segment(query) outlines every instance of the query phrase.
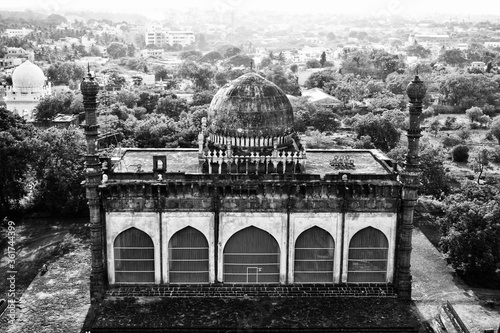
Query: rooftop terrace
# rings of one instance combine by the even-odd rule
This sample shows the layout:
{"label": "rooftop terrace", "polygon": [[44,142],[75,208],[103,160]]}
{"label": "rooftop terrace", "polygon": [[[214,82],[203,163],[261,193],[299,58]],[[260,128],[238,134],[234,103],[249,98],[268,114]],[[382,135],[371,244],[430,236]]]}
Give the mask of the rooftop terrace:
{"label": "rooftop terrace", "polygon": [[[389,175],[393,173],[391,160],[377,150],[360,150],[356,149],[344,150],[318,150],[312,149],[307,151],[307,157],[305,170],[305,174],[314,174],[323,176],[326,174],[336,174],[344,172],[357,175]],[[188,174],[199,174],[198,165],[198,149],[192,149],[174,148],[170,149],[149,149],[127,148],[116,153],[114,173],[125,173],[136,172],[140,164],[141,172],[153,172],[153,156],[165,155],[167,159],[167,172],[182,172]]]}

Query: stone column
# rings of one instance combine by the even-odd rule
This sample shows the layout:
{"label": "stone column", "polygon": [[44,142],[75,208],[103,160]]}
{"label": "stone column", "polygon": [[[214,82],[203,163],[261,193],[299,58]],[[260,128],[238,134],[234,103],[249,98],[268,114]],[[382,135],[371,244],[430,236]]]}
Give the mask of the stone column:
{"label": "stone column", "polygon": [[95,302],[103,298],[106,284],[103,263],[103,253],[102,249],[103,241],[103,225],[101,220],[100,199],[98,192],[98,187],[101,182],[101,169],[97,147],[97,141],[98,129],[96,113],[97,103],[96,96],[99,90],[99,86],[89,72],[88,76],[81,82],[81,89],[85,113],[85,123],[84,127],[87,144],[87,153],[85,157],[85,174],[86,178],[84,184],[90,212],[91,250],[92,261],[91,268],[90,284],[91,302]]}
{"label": "stone column", "polygon": [[398,254],[397,283],[398,297],[409,300],[411,299],[411,282],[412,278],[410,270],[410,264],[412,245],[412,234],[414,209],[418,198],[419,176],[420,171],[418,158],[419,140],[421,136],[420,121],[420,117],[422,110],[422,102],[426,92],[426,88],[424,84],[417,75],[413,81],[407,86],[407,93],[410,99],[409,110],[410,114],[409,127],[407,132],[408,142],[408,152],[404,169],[399,176],[403,184],[402,199],[402,220],[398,227]]}

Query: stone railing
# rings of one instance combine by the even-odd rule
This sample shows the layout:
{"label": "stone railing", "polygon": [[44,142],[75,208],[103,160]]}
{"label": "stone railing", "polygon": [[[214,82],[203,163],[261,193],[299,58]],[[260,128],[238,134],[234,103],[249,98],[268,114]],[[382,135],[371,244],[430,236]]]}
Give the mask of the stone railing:
{"label": "stone railing", "polygon": [[202,168],[201,172],[211,174],[241,173],[246,174],[290,173],[294,174],[303,172],[305,168],[306,158],[306,153],[301,151],[283,151],[273,150],[272,155],[262,155],[258,152],[252,152],[247,155],[233,155],[226,151],[213,151],[203,152],[199,157],[200,165]]}
{"label": "stone railing", "polygon": [[249,137],[243,136],[239,137],[229,136],[224,136],[217,134],[209,134],[208,140],[216,145],[229,145],[239,147],[274,147],[274,145],[280,146],[284,145],[291,144],[293,140],[291,134],[285,136],[271,137]]}

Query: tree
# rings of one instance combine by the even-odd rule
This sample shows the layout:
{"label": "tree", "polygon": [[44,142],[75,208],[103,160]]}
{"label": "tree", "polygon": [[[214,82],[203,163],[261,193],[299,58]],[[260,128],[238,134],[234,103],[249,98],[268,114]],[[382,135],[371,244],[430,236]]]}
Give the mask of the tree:
{"label": "tree", "polygon": [[385,152],[387,152],[396,146],[399,141],[401,133],[389,119],[384,117],[372,114],[368,114],[357,118],[353,126],[358,138],[360,138],[367,135],[371,137],[375,146]]}
{"label": "tree", "polygon": [[468,146],[464,145],[459,145],[455,147],[454,147],[452,151],[452,158],[454,162],[460,162],[458,163],[466,162],[468,161],[469,155],[469,150]]}
{"label": "tree", "polygon": [[191,106],[198,106],[208,104],[210,104],[215,94],[211,91],[201,91],[194,94],[193,93],[192,99]]}
{"label": "tree", "polygon": [[489,165],[491,158],[491,153],[488,149],[484,148],[482,148],[477,152],[473,162],[471,164],[471,168],[472,168],[474,172],[479,173],[477,181],[479,185],[480,184],[480,180],[483,173],[489,166]]}
{"label": "tree", "polygon": [[483,116],[483,111],[478,107],[471,107],[471,108],[466,110],[466,114],[469,119],[471,123],[476,122],[478,122],[480,117]]}
{"label": "tree", "polygon": [[152,93],[151,94],[147,92],[143,92],[139,94],[139,98],[137,102],[137,106],[140,107],[144,107],[147,111],[147,113],[152,113],[156,107],[159,99],[159,95]]}
{"label": "tree", "polygon": [[442,150],[436,148],[423,146],[419,153],[419,161],[421,170],[420,179],[421,187],[419,188],[419,192],[426,195],[431,195],[436,198],[440,198],[442,193],[447,194],[450,190],[449,184],[450,180],[444,167],[444,163],[445,157]]}
{"label": "tree", "polygon": [[84,68],[72,62],[66,62],[60,63],[59,61],[58,63],[50,65],[47,71],[47,76],[50,81],[55,85],[69,85],[71,81],[79,82],[85,76],[85,72]]}
{"label": "tree", "polygon": [[116,59],[118,58],[125,57],[127,54],[128,49],[126,45],[118,42],[113,42],[107,46],[107,52],[109,56]]}
{"label": "tree", "polygon": [[279,64],[267,69],[263,74],[267,80],[271,81],[283,90],[287,94],[295,96],[301,96],[300,88],[298,82],[298,78],[290,71],[285,72],[283,68]]}
{"label": "tree", "polygon": [[152,114],[147,116],[144,120],[138,122],[134,129],[134,140],[136,141],[139,148],[163,148],[168,145],[177,146],[179,131],[174,120],[164,115]]}
{"label": "tree", "polygon": [[127,49],[126,54],[128,57],[134,57],[135,55],[136,49],[133,43],[131,43],[126,45]]}
{"label": "tree", "polygon": [[203,64],[199,65],[191,61],[185,61],[181,66],[179,70],[179,74],[183,77],[188,78],[192,80],[195,86],[198,91],[207,90],[209,89],[213,79],[214,75],[214,71],[211,66],[207,64]]}
{"label": "tree", "polygon": [[158,81],[164,81],[168,79],[170,75],[170,71],[166,68],[162,66],[159,66],[155,68],[155,80]]}
{"label": "tree", "polygon": [[128,108],[133,108],[136,104],[138,100],[138,96],[135,92],[131,91],[122,90],[113,95],[112,97],[113,101],[111,102],[120,103],[124,105]]}
{"label": "tree", "polygon": [[253,58],[250,57],[246,55],[242,55],[238,54],[231,57],[224,62],[225,66],[232,66],[236,67],[243,66],[250,68],[253,63]]}
{"label": "tree", "polygon": [[305,82],[305,86],[308,88],[315,88],[315,87],[319,88],[324,89],[327,83],[334,82],[342,80],[342,76],[338,74],[331,70],[326,69],[328,70],[324,70],[312,73],[309,77]]}
{"label": "tree", "polygon": [[416,44],[409,46],[406,49],[407,55],[410,56],[415,56],[421,58],[428,58],[432,54],[431,50],[424,48],[422,45]]}
{"label": "tree", "polygon": [[498,116],[494,118],[492,123],[490,127],[490,131],[493,136],[496,137],[500,145],[500,116],[499,118]]}
{"label": "tree", "polygon": [[483,115],[479,117],[478,121],[483,128],[488,128],[488,127],[492,120],[491,120],[490,116],[486,115]]}
{"label": "tree", "polygon": [[159,98],[155,111],[155,113],[163,114],[175,120],[178,120],[181,113],[188,110],[188,105],[185,99],[179,98],[175,95],[170,95],[172,96],[167,96]]}
{"label": "tree", "polygon": [[319,61],[321,65],[321,67],[324,67],[326,60],[326,53],[323,51],[320,58],[320,61]]}
{"label": "tree", "polygon": [[29,139],[36,131],[31,125],[27,125],[25,120],[8,110],[0,108],[0,171],[0,185],[0,218],[2,219],[13,208],[18,206],[19,202],[27,192],[26,180],[29,169],[29,164],[33,157],[35,151]]}
{"label": "tree", "polygon": [[352,78],[348,79],[338,82],[337,86],[329,92],[343,102],[345,105],[350,102],[358,101],[362,100],[366,93],[364,84],[361,80],[357,80]]}
{"label": "tree", "polygon": [[241,53],[241,49],[237,47],[228,47],[224,53],[224,57],[226,58],[230,58],[237,55]]}
{"label": "tree", "polygon": [[225,85],[228,81],[228,74],[229,73],[220,71],[216,73],[214,77],[215,83],[218,87],[221,87]]}
{"label": "tree", "polygon": [[458,49],[449,49],[447,50],[443,50],[439,56],[437,61],[443,62],[452,66],[462,66],[468,62],[468,61],[462,51]]}
{"label": "tree", "polygon": [[481,279],[494,275],[496,270],[500,267],[500,197],[497,189],[487,185],[480,186],[469,181],[462,189],[448,199],[445,216],[439,220],[441,235],[440,247],[447,257],[452,266],[462,275]]}
{"label": "tree", "polygon": [[267,57],[264,57],[261,61],[260,66],[259,64],[259,68],[261,68],[261,69],[269,66],[273,63],[272,62],[271,58]]}
{"label": "tree", "polygon": [[498,83],[488,76],[475,74],[448,74],[439,82],[439,90],[444,96],[444,102],[450,105],[456,105],[463,109],[467,109],[473,106],[480,106],[487,103],[490,104],[491,99],[495,98],[495,95],[499,88]]}
{"label": "tree", "polygon": [[317,130],[322,132],[327,131],[334,131],[341,125],[335,114],[331,110],[323,108],[319,108],[316,112],[311,115],[310,120],[310,125],[316,128]]}
{"label": "tree", "polygon": [[37,153],[34,163],[34,168],[36,175],[37,183],[35,187],[33,195],[34,205],[37,210],[63,215],[78,212],[86,207],[84,188],[80,185],[84,178],[84,156],[86,149],[86,144],[82,130],[77,128],[71,127],[67,129],[60,129],[53,127],[43,131],[39,132],[34,143]]}
{"label": "tree", "polygon": [[191,50],[193,51],[186,51],[181,53],[180,56],[181,59],[184,60],[188,59],[193,60],[197,60],[201,58],[202,57],[202,53],[201,52],[196,50]]}
{"label": "tree", "polygon": [[201,62],[206,62],[212,64],[214,64],[216,61],[221,60],[223,59],[222,55],[219,52],[215,51],[211,51],[202,56],[199,60]]}
{"label": "tree", "polygon": [[306,62],[306,67],[309,68],[320,68],[322,67],[320,62],[316,59],[311,59],[307,61]]}
{"label": "tree", "polygon": [[[72,110],[71,106],[74,99],[73,93],[66,93],[64,94],[47,96],[41,99],[37,105],[35,109],[35,119],[39,121],[46,120],[50,120],[54,118],[57,114],[71,114],[73,110]],[[79,106],[75,113],[79,113],[80,109]]]}
{"label": "tree", "polygon": [[429,125],[430,132],[434,134],[434,137],[436,137],[441,128],[442,127],[440,122],[438,118],[435,118],[433,122]]}

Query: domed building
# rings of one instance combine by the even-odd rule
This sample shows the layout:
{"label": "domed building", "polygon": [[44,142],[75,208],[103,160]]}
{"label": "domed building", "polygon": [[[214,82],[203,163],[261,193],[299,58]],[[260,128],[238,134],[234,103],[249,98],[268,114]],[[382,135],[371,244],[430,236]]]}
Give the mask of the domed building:
{"label": "domed building", "polygon": [[33,120],[33,111],[41,98],[51,93],[50,84],[46,84],[46,78],[43,72],[39,67],[28,60],[26,61],[14,69],[12,76],[13,85],[7,89],[5,101],[9,110],[28,120]]}
{"label": "domed building", "polygon": [[296,133],[293,128],[293,108],[285,93],[273,83],[254,73],[247,73],[222,87],[213,98],[208,111],[208,121],[203,121],[203,129],[198,138],[200,151],[200,173],[245,173],[249,174],[274,173],[301,173],[305,167],[305,152]]}
{"label": "domed building", "polygon": [[124,149],[117,159],[99,158],[95,143],[97,139],[96,106],[97,83],[89,76],[82,85],[86,118],[85,130],[88,143],[85,186],[89,204],[92,248],[91,294],[94,303],[114,296],[187,297],[198,295],[213,297],[282,296],[305,297],[365,297],[411,299],[410,255],[413,208],[417,199],[419,120],[425,88],[417,76],[408,89],[410,108],[409,150],[403,171],[379,150],[344,149],[306,150],[294,129],[293,109],[285,94],[277,86],[254,73],[248,73],[225,85],[215,95],[209,108],[208,119],[203,120],[197,149]]}

